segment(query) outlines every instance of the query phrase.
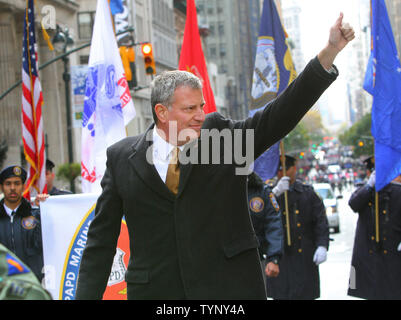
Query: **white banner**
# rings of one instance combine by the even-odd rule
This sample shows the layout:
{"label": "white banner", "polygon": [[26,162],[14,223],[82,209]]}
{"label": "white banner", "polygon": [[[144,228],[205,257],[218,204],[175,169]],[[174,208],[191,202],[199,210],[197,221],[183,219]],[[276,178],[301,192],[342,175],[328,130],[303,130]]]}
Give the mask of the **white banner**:
{"label": "white banner", "polygon": [[[89,226],[94,217],[96,202],[99,194],[80,194],[56,196],[52,196],[40,204],[44,262],[44,286],[51,294],[54,300],[70,300],[74,299],[75,295],[79,268],[82,256],[86,243]],[[123,220],[120,238],[118,242],[118,246],[107,288],[104,299],[126,299],[126,285],[124,279],[129,257],[128,231]]]}

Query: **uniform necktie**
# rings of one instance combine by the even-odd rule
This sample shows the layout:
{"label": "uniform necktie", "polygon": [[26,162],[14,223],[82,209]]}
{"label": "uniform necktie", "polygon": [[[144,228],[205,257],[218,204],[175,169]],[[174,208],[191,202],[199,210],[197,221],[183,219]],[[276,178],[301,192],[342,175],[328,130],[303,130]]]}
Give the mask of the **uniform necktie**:
{"label": "uniform necktie", "polygon": [[178,193],[179,179],[180,171],[178,157],[179,151],[178,147],[175,147],[172,152],[172,156],[170,160],[167,172],[166,179],[166,185],[169,190],[176,195]]}

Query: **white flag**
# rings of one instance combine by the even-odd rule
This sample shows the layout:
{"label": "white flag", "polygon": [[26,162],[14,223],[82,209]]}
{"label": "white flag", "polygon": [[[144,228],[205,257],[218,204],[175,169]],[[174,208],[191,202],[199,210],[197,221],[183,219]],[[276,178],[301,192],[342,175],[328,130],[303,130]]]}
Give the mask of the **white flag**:
{"label": "white flag", "polygon": [[106,168],[106,148],[126,136],[125,126],[134,118],[136,113],[124,72],[112,24],[110,8],[107,0],[98,0],[91,45],[85,95],[83,118],[81,163],[82,173],[82,189],[83,193],[92,192],[97,192],[101,190],[100,183]]}

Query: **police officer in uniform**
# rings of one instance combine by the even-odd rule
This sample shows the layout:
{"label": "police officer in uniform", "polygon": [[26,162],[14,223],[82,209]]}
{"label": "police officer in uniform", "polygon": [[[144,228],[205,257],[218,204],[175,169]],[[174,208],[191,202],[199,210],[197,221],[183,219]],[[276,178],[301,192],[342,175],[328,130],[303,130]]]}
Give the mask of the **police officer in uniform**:
{"label": "police officer in uniform", "polygon": [[368,172],[369,179],[366,184],[356,190],[350,197],[349,204],[353,211],[359,214],[355,235],[351,267],[348,295],[365,299],[384,300],[388,299],[395,300],[401,299],[401,176],[397,177],[378,192],[378,209],[376,213],[376,199],[374,161],[374,157],[370,157],[364,161]]}
{"label": "police officer in uniform", "polygon": [[278,262],[282,255],[283,251],[283,233],[281,221],[281,214],[279,206],[271,190],[255,172],[252,172],[248,177],[248,197],[250,214],[254,229],[259,241],[259,252],[265,271],[265,275],[268,277],[277,277],[279,271]]}
{"label": "police officer in uniform", "polygon": [[361,180],[355,183],[355,187],[358,188],[359,188],[365,185],[371,174],[374,170],[374,157],[372,156],[370,156],[363,160],[363,161],[366,171],[366,177],[364,177],[364,180]]}
{"label": "police officer in uniform", "polygon": [[[279,262],[280,273],[277,278],[267,278],[267,288],[268,296],[277,299],[295,300],[314,299],[320,297],[320,287],[319,270],[318,265],[326,260],[329,243],[329,227],[324,205],[320,197],[317,195],[312,186],[307,185],[296,179],[296,159],[288,155],[285,155],[286,176],[283,176],[283,171],[280,163],[277,175],[278,183],[273,187],[273,192],[277,197],[282,213],[282,221],[285,241],[284,248],[284,253]],[[289,222],[289,238],[288,235],[285,199],[285,191],[287,191],[288,198]]]}
{"label": "police officer in uniform", "polygon": [[0,202],[0,243],[9,249],[31,269],[39,280],[43,278],[42,271],[43,265],[42,242],[39,208],[33,208],[30,203],[23,196],[24,186],[27,176],[26,170],[17,165],[4,168],[0,173],[0,185],[1,189],[4,194],[4,198]]}
{"label": "police officer in uniform", "polygon": [[55,179],[55,175],[52,169],[56,166],[55,165],[51,160],[47,159],[46,162],[46,181],[48,193],[50,195],[61,195],[72,194],[72,192],[67,190],[63,190],[59,189],[53,185],[54,179]]}

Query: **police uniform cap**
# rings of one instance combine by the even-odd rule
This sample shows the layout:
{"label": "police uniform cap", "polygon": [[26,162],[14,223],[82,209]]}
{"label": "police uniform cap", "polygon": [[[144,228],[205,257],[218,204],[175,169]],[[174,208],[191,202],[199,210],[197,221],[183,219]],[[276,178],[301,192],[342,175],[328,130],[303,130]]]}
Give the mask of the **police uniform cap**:
{"label": "police uniform cap", "polygon": [[46,171],[52,171],[52,170],[55,166],[54,162],[48,159],[46,159]]}
{"label": "police uniform cap", "polygon": [[[286,154],[285,157],[285,165],[286,169],[287,169],[295,165],[296,163],[296,158],[292,156]],[[282,170],[282,166],[281,155],[279,161],[279,166],[278,170]]]}
{"label": "police uniform cap", "polygon": [[19,177],[22,179],[22,183],[25,183],[27,177],[27,173],[23,167],[17,165],[13,165],[5,168],[0,172],[0,184],[4,184],[2,183],[7,179],[11,177]]}
{"label": "police uniform cap", "polygon": [[375,167],[375,160],[373,155],[371,156],[370,156],[363,160],[363,162],[368,170],[373,171]]}

